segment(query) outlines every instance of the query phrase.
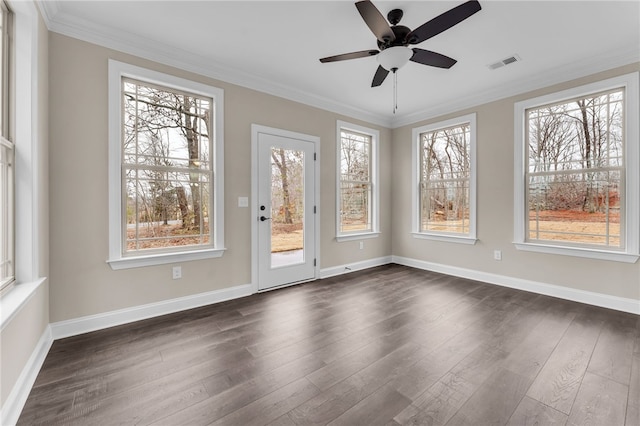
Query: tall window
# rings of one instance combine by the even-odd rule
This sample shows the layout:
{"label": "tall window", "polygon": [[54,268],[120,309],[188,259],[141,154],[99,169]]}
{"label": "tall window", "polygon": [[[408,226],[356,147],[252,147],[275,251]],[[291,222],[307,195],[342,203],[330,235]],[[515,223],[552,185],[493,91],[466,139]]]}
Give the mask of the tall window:
{"label": "tall window", "polygon": [[415,173],[414,180],[416,199],[414,211],[414,236],[470,243],[475,243],[475,114],[414,129],[414,163]]}
{"label": "tall window", "polygon": [[[628,228],[638,221],[629,217],[630,209],[637,204],[637,176],[635,183],[630,181],[626,171],[631,167],[637,168],[637,139],[629,139],[626,116],[637,123],[638,115],[627,115],[629,103],[634,97],[623,80],[616,79],[541,99],[536,102],[520,103],[519,113],[523,119],[524,139],[522,149],[523,181],[518,184],[522,191],[523,206],[520,238],[523,243],[580,249],[615,252],[627,252],[630,247],[637,252],[637,229]],[[629,194],[628,185],[636,186],[636,195]],[[629,154],[628,145],[636,145],[634,156]]]}
{"label": "tall window", "polygon": [[377,156],[379,132],[375,130],[343,122],[338,122],[338,186],[337,191],[338,197],[337,238],[339,242],[350,239],[377,236],[378,232],[378,195],[377,172]]}
{"label": "tall window", "polygon": [[13,36],[12,29],[12,14],[4,2],[0,1],[0,48],[2,57],[0,67],[0,290],[11,284],[15,278],[14,243],[14,166],[15,151],[11,125],[12,115],[11,77],[12,40]]}
{"label": "tall window", "polygon": [[129,76],[125,73],[120,76],[119,94],[122,107],[120,121],[121,137],[119,141],[120,161],[121,254],[122,258],[166,254],[185,253],[217,249],[217,234],[222,231],[218,226],[216,204],[221,202],[214,183],[220,177],[215,162],[216,145],[222,142],[216,139],[216,128],[223,125],[215,119],[215,109],[221,108],[219,94],[207,90],[167,76],[161,85],[156,78],[146,80],[144,75]]}

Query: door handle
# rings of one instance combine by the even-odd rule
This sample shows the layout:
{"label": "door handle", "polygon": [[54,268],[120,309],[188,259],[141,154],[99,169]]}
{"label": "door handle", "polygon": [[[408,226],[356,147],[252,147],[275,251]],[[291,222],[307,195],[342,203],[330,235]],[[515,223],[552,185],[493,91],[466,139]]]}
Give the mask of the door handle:
{"label": "door handle", "polygon": [[260,219],[260,221],[264,222],[264,221],[272,219],[264,216],[261,216]]}

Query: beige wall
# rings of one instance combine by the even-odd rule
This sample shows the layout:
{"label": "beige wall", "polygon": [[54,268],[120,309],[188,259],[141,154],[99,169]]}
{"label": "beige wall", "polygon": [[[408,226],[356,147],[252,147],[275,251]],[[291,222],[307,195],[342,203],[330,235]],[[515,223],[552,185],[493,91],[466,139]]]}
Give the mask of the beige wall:
{"label": "beige wall", "polygon": [[28,301],[4,328],[0,334],[0,406],[3,407],[10,393],[17,384],[17,380],[35,350],[49,323],[49,311],[48,307],[49,301],[47,283],[40,285]]}
{"label": "beige wall", "polygon": [[[251,279],[251,223],[249,208],[237,208],[237,197],[251,195],[251,127],[253,123],[321,137],[320,163],[321,167],[321,242],[320,265],[324,268],[390,255],[391,251],[389,202],[390,198],[390,130],[311,107],[144,60],[51,32],[49,37],[50,97],[50,177],[51,193],[50,208],[51,232],[50,275],[51,323],[249,283]],[[105,263],[108,253],[107,182],[107,59],[113,59],[210,84],[225,89],[225,237],[227,250],[222,258],[182,263],[182,280],[172,280],[169,265],[114,271]],[[337,243],[335,239],[336,123],[338,118],[381,130],[381,237],[365,241],[365,250],[356,250],[358,242]]]}
{"label": "beige wall", "polygon": [[[640,299],[640,262],[630,264],[556,255],[517,251],[513,245],[513,213],[514,103],[523,100],[599,80],[640,70],[640,64],[635,64],[577,80],[521,95],[489,103],[434,119],[394,129],[392,133],[392,168],[395,172],[392,184],[392,251],[394,255],[445,265],[540,282],[632,299]],[[477,233],[479,241],[474,246],[416,239],[411,236],[411,136],[412,128],[473,112],[477,112],[477,172],[478,188]],[[493,261],[493,249],[502,250],[503,258],[501,262]]]}

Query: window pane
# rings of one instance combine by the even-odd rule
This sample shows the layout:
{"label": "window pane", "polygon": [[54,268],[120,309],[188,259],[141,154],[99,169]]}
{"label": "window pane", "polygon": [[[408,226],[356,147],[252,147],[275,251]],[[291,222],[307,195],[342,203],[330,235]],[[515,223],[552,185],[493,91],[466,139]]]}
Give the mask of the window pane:
{"label": "window pane", "polygon": [[466,123],[421,134],[420,139],[421,170],[420,175],[421,182],[420,197],[420,213],[419,232],[441,232],[463,234],[469,234],[470,230],[469,187],[471,169],[470,148],[470,123]]}
{"label": "window pane", "polygon": [[340,190],[340,215],[341,219],[340,224],[340,232],[344,232],[365,231],[372,230],[371,217],[371,185],[366,183],[348,183],[342,182]]}
{"label": "window pane", "polygon": [[467,124],[464,125],[422,134],[423,160],[422,164],[423,168],[423,178],[429,180],[455,179],[468,178],[470,170],[469,139],[470,131],[470,126]]}
{"label": "window pane", "polygon": [[420,232],[433,231],[449,232],[465,234],[469,232],[469,207],[468,203],[469,195],[468,181],[464,180],[459,181],[437,182],[431,182],[424,185],[421,194],[421,215]]}
{"label": "window pane", "polygon": [[529,188],[529,239],[534,240],[560,241],[581,244],[592,244],[617,248],[622,246],[620,227],[620,188],[620,171],[593,173],[574,173],[531,177]]}
{"label": "window pane", "polygon": [[371,137],[366,135],[343,131],[341,134],[341,180],[346,181],[370,182],[371,141]]}
{"label": "window pane", "polygon": [[340,164],[338,188],[339,196],[338,206],[339,210],[338,234],[369,232],[374,232],[373,206],[372,157],[374,138],[369,134],[365,134],[349,130],[341,129],[340,134]]}
{"label": "window pane", "polygon": [[127,218],[127,250],[137,250],[199,244],[208,244],[210,240],[209,223],[209,175],[202,173],[158,172],[141,169],[127,169],[126,174],[127,202],[126,214]]}
{"label": "window pane", "polygon": [[124,78],[122,87],[123,101],[123,166],[125,194],[126,240],[125,251],[130,251],[212,244],[213,230],[209,228],[211,205],[211,187],[213,179],[210,132],[210,119],[213,100]]}
{"label": "window pane", "polygon": [[304,262],[305,255],[304,240],[304,201],[305,197],[304,190],[304,152],[279,148],[272,148],[271,157],[271,267],[279,267]]}
{"label": "window pane", "polygon": [[613,248],[624,248],[624,242],[621,236],[621,207],[624,195],[621,178],[624,171],[623,142],[623,110],[624,92],[622,88],[560,103],[527,110],[528,170],[528,240],[554,241],[582,245],[594,245]]}
{"label": "window pane", "polygon": [[210,169],[209,132],[210,100],[187,95],[127,81],[124,85],[124,162],[131,164],[135,163],[154,166],[161,165],[165,166]]}
{"label": "window pane", "polygon": [[623,90],[615,91],[561,104],[551,105],[528,111],[529,173],[564,170],[579,170],[587,168],[618,167],[623,166]]}

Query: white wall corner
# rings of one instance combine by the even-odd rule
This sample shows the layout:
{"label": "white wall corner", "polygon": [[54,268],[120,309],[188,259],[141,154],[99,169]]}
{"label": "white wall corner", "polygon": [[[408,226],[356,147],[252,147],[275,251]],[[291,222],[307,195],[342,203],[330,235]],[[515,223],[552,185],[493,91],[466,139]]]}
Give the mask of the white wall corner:
{"label": "white wall corner", "polygon": [[0,418],[0,424],[5,425],[15,425],[17,422],[29,395],[53,342],[51,327],[47,326],[32,353],[1,409]]}
{"label": "white wall corner", "polygon": [[640,300],[619,297],[605,294],[592,292],[561,286],[479,271],[398,256],[392,256],[392,262],[398,264],[415,268],[483,282],[535,293],[572,301],[630,313],[640,315]]}

